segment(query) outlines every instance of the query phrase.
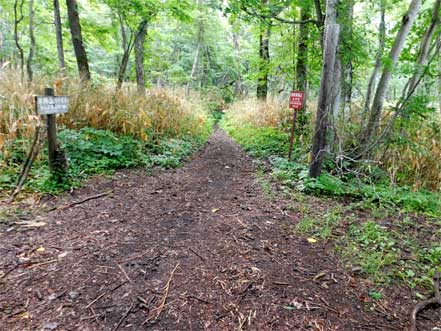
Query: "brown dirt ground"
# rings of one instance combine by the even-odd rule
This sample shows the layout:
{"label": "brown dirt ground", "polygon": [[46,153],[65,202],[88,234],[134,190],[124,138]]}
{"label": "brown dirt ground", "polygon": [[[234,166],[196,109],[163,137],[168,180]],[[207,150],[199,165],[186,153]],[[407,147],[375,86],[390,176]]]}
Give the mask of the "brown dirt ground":
{"label": "brown dirt ground", "polygon": [[[400,288],[391,288],[385,300],[374,302],[366,295],[371,285],[368,281],[344,268],[327,244],[319,242],[313,244],[295,235],[292,229],[299,216],[287,213],[284,200],[271,201],[264,196],[256,179],[252,162],[240,148],[220,130],[216,130],[205,147],[181,169],[163,172],[150,176],[139,170],[120,171],[111,178],[97,177],[80,189],[50,202],[54,206],[61,206],[100,193],[112,191],[109,195],[77,205],[40,214],[36,219],[47,224],[43,227],[24,230],[23,226],[1,226],[0,234],[0,330],[83,330],[400,330],[405,329],[413,302]],[[423,330],[432,330],[433,322],[423,319]]]}

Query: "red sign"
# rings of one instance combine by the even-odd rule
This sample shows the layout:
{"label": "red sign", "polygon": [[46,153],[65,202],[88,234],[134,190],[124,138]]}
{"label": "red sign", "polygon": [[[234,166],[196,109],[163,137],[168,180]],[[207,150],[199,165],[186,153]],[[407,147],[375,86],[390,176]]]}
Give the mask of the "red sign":
{"label": "red sign", "polygon": [[303,106],[304,92],[302,91],[292,91],[291,93],[289,107],[291,108],[289,109],[301,110]]}

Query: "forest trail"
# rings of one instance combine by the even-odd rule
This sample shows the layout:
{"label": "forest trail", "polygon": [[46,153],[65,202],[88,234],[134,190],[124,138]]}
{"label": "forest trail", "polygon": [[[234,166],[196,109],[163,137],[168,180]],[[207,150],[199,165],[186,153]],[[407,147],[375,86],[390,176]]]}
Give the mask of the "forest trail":
{"label": "forest trail", "polygon": [[54,201],[58,206],[111,190],[111,195],[41,215],[39,219],[47,225],[22,232],[1,230],[0,256],[2,269],[11,271],[1,279],[0,306],[0,330],[16,331],[33,330],[236,330],[402,330],[406,320],[370,311],[363,306],[364,284],[343,269],[324,243],[312,244],[294,234],[293,225],[298,217],[283,209],[283,201],[271,201],[263,194],[255,176],[252,161],[225,133],[217,129],[204,148],[182,168],[148,176],[140,170],[122,171],[110,178],[96,177],[85,187]]}

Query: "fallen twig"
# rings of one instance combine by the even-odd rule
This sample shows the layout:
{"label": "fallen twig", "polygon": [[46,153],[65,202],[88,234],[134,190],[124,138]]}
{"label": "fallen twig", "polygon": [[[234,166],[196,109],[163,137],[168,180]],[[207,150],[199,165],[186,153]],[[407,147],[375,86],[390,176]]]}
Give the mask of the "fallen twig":
{"label": "fallen twig", "polygon": [[441,277],[441,272],[436,272],[434,278],[434,289],[435,295],[432,299],[425,300],[417,304],[413,310],[411,316],[411,322],[410,331],[416,331],[416,326],[417,314],[421,311],[427,306],[432,304],[436,304],[441,305],[440,283]]}
{"label": "fallen twig", "polygon": [[191,247],[189,247],[189,250],[197,256],[203,261],[207,260],[197,252]]}
{"label": "fallen twig", "polygon": [[127,317],[130,313],[133,308],[134,308],[135,304],[136,303],[132,303],[128,310],[126,312],[122,317],[116,326],[112,331],[117,331]]}
{"label": "fallen twig", "polygon": [[4,273],[0,278],[0,280],[2,280],[13,271],[20,265],[18,264],[15,265]]}
{"label": "fallen twig", "polygon": [[192,295],[188,295],[187,298],[196,300],[203,303],[207,304],[211,304],[210,302],[200,298]]}
{"label": "fallen twig", "polygon": [[[149,251],[147,251],[137,256],[125,259],[125,260],[118,261],[118,263],[122,264],[136,260],[140,259],[144,257],[151,252]],[[154,257],[148,259],[151,261],[153,261],[162,256],[163,254],[162,252],[158,252]]]}
{"label": "fallen twig", "polygon": [[74,206],[82,204],[91,200],[97,199],[102,197],[107,196],[112,193],[112,191],[108,191],[110,192],[107,192],[91,196],[90,196],[79,201],[78,201],[68,204],[56,207],[54,207],[48,210],[50,212],[56,210],[62,210],[70,208]]}
{"label": "fallen twig", "polygon": [[130,284],[132,281],[127,274],[120,264],[117,263],[118,268],[121,270],[125,277],[129,282]]}
{"label": "fallen twig", "polygon": [[85,308],[86,309],[90,308],[91,306],[103,297],[104,297],[105,293],[104,293],[100,295],[87,305]]}
{"label": "fallen twig", "polygon": [[179,266],[179,262],[172,271],[167,282],[163,288],[162,299],[161,297],[160,303],[157,308],[152,309],[151,313],[152,317],[149,316],[143,323],[144,324],[151,323],[149,324],[154,324],[157,320],[161,314],[165,305],[168,295],[171,282],[174,274]]}

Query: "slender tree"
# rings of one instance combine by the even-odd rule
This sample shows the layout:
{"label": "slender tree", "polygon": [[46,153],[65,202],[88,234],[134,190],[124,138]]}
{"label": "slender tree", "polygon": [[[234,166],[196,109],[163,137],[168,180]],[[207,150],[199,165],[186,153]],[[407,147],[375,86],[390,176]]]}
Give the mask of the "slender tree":
{"label": "slender tree", "polygon": [[[437,65],[437,69],[438,74],[436,78],[437,84],[437,90],[435,93],[436,97],[437,95],[439,110],[441,116],[441,60],[440,51],[438,51],[438,55],[437,60],[438,58]],[[440,50],[441,48],[441,33],[439,34],[438,34],[436,43],[437,45],[437,49]]]}
{"label": "slender tree", "polygon": [[135,39],[135,54],[136,72],[137,90],[139,95],[145,95],[145,83],[144,60],[144,47],[147,31],[147,22],[142,22],[139,28],[138,27],[138,32]]}
{"label": "slender tree", "polygon": [[423,36],[420,47],[415,69],[413,74],[407,86],[407,94],[414,92],[419,81],[424,72],[424,68],[427,64],[431,44],[436,30],[440,23],[441,18],[440,15],[441,0],[435,0],[434,7],[433,6],[431,21]]}
{"label": "slender tree", "polygon": [[204,42],[205,32],[205,24],[202,11],[203,0],[197,0],[197,4],[199,8],[199,13],[197,21],[197,35],[196,48],[191,72],[190,76],[190,80],[186,88],[186,94],[190,93],[189,92],[190,86],[191,83],[196,81],[198,77],[198,74],[203,50],[202,50]]}
{"label": "slender tree", "polygon": [[392,71],[398,60],[405,43],[407,37],[420,9],[423,0],[412,0],[410,4],[407,12],[403,17],[402,21],[393,45],[388,57],[388,64],[383,67],[383,71],[377,87],[367,126],[362,137],[361,143],[362,149],[369,142],[370,142],[379,125],[385,99],[386,95],[392,75]]}
{"label": "slender tree", "polygon": [[68,13],[68,17],[69,21],[72,40],[78,68],[81,81],[90,81],[91,77],[87,55],[85,48],[84,48],[81,30],[81,26],[79,16],[77,1],[75,0],[66,0],[66,2]]}
{"label": "slender tree", "polygon": [[266,24],[260,27],[259,42],[259,70],[257,84],[257,90],[256,95],[258,99],[266,100],[268,92],[268,87],[269,73],[268,73],[270,61],[269,44],[270,40],[271,28],[269,24]]}
{"label": "slender tree", "polygon": [[386,8],[386,0],[380,0],[380,21],[378,37],[379,41],[377,53],[376,55],[374,68],[370,77],[367,89],[365,100],[364,108],[365,112],[368,112],[371,106],[372,98],[376,83],[378,75],[380,71],[381,67],[381,61],[383,57],[385,44],[386,34],[385,14]]}
{"label": "slender tree", "polygon": [[27,71],[28,77],[28,83],[30,84],[33,80],[33,72],[32,65],[36,44],[36,42],[34,32],[34,18],[35,14],[34,9],[34,0],[30,0],[29,3],[29,31],[30,45],[29,52],[26,64]]}
{"label": "slender tree", "polygon": [[24,17],[23,14],[23,10],[24,0],[15,0],[14,3],[14,39],[19,55],[19,60],[21,79],[23,82],[24,78],[24,53],[23,49],[20,44],[19,34],[18,30],[19,24],[23,21]]}
{"label": "slender tree", "polygon": [[56,37],[57,51],[59,66],[61,75],[64,77],[66,68],[65,65],[64,49],[63,44],[62,27],[60,11],[60,7],[59,0],[53,0],[54,12],[54,20]]}
{"label": "slender tree", "polygon": [[353,26],[354,6],[355,0],[348,0],[342,7],[343,14],[339,15],[343,18],[340,22],[342,28],[340,37],[341,43],[341,52],[342,70],[341,83],[342,109],[345,113],[351,109],[352,98],[353,76]]}

